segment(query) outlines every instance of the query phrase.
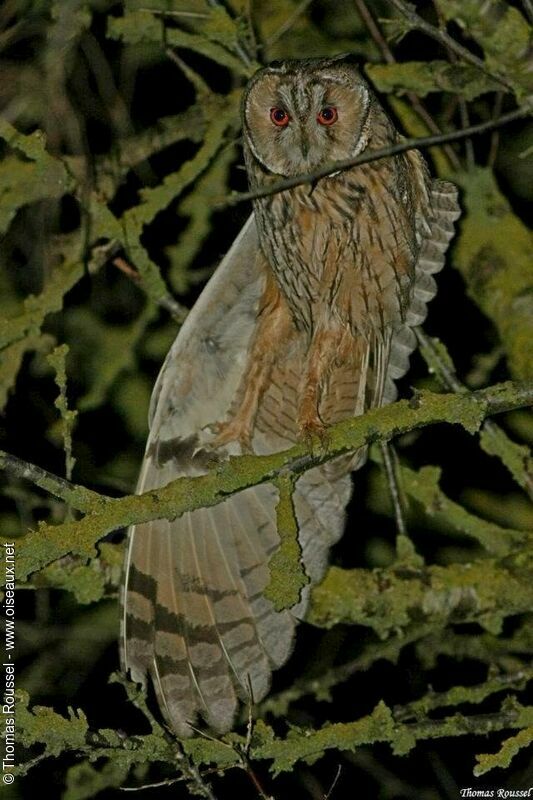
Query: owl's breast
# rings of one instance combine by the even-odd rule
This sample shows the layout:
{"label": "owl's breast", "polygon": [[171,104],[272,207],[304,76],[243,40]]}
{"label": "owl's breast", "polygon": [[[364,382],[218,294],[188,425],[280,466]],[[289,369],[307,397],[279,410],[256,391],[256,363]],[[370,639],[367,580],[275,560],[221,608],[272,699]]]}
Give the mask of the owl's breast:
{"label": "owl's breast", "polygon": [[415,238],[408,212],[389,195],[387,204],[355,183],[331,182],[311,193],[308,186],[274,196],[256,206],[261,246],[290,308],[296,327],[310,332],[334,319],[350,327],[355,334],[367,336],[400,323],[412,288],[416,255]]}
{"label": "owl's breast", "polygon": [[329,285],[334,278],[332,267],[335,261],[341,270],[354,259],[350,252],[351,232],[351,221],[331,218],[310,204],[292,203],[289,208],[281,198],[272,204],[268,214],[260,213],[259,226],[261,245],[289,307],[297,328],[310,332],[315,329],[326,306],[323,294],[331,289]]}

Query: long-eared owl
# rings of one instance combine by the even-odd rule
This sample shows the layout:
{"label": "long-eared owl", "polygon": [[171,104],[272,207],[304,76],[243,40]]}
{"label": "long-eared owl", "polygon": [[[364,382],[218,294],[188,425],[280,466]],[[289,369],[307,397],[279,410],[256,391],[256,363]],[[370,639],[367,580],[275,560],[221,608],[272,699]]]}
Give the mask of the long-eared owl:
{"label": "long-eared owl", "polygon": [[[214,460],[250,450],[260,454],[275,452],[315,435],[325,437],[326,426],[396,399],[394,380],[405,374],[416,340],[412,328],[420,324],[437,287],[431,274],[440,271],[459,211],[454,185],[431,178],[420,152],[413,150],[333,173],[322,179],[254,200],[254,210],[191,312],[168,354],[154,390],[150,413],[150,433],[138,487],[139,492],[162,486],[181,475],[202,475]],[[293,497],[304,567],[310,581],[294,608],[278,612],[263,594],[269,579],[268,561],[279,545],[276,518],[277,491],[269,484],[250,487],[212,507],[195,510],[171,521],[164,519],[137,525],[129,530],[122,603],[122,667],[141,683],[151,676],[165,720],[178,736],[190,735],[199,715],[217,732],[231,729],[239,699],[262,700],[269,688],[272,670],[282,665],[291,653],[295,626],[305,613],[310,587],[324,576],[330,546],[340,537],[351,489],[349,472],[365,459],[362,452],[307,471],[297,481]],[[252,190],[400,141],[400,136],[356,67],[345,58],[279,62],[257,72],[246,86],[242,107],[245,161]]]}

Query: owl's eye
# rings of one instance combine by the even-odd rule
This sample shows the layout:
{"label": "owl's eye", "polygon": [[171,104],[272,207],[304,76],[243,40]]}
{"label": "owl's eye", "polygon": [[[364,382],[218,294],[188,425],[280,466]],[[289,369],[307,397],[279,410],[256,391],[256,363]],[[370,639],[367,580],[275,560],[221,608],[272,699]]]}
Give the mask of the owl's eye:
{"label": "owl's eye", "polygon": [[317,116],[317,120],[320,124],[325,125],[332,125],[337,121],[338,117],[337,109],[334,107],[328,106],[323,108]]}
{"label": "owl's eye", "polygon": [[277,126],[281,127],[285,127],[289,122],[290,118],[287,112],[282,108],[278,107],[270,108],[270,117],[272,122]]}

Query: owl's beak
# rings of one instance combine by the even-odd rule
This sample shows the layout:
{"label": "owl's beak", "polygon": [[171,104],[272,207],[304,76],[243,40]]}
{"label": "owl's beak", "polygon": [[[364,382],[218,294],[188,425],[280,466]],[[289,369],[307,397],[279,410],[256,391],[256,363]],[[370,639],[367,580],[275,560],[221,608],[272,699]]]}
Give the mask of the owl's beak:
{"label": "owl's beak", "polygon": [[305,132],[303,131],[302,130],[301,139],[301,149],[302,155],[304,159],[307,159],[309,152],[310,147],[308,138]]}

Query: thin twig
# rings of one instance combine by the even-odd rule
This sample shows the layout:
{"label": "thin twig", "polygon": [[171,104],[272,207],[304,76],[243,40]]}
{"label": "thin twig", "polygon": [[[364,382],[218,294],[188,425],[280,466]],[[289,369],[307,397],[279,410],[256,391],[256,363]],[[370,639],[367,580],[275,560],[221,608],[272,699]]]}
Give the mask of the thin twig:
{"label": "thin twig", "polygon": [[533,24],[533,4],[532,0],[522,0],[522,4],[524,7],[524,9],[530,23]]}
{"label": "thin twig", "polygon": [[[472,140],[469,136],[465,142],[466,163],[468,170],[472,170],[475,165],[475,154]],[[464,128],[469,126],[469,115],[466,100],[462,97],[460,97],[459,104],[461,123]]]}
{"label": "thin twig", "polygon": [[277,30],[267,39],[262,47],[265,48],[270,46],[276,42],[294,25],[297,20],[306,10],[314,0],[302,0],[299,5],[295,8],[293,12]]}
{"label": "thin twig", "polygon": [[206,97],[210,94],[210,90],[208,86],[201,76],[187,65],[173,50],[170,46],[165,49],[166,54],[180,70],[195,88],[199,96]]}
{"label": "thin twig", "polygon": [[[462,128],[467,128],[470,124],[467,105],[464,97],[459,96],[458,99]],[[466,163],[469,170],[473,169],[475,162],[475,155],[471,138],[467,138],[465,142]],[[438,0],[433,0],[433,5],[438,21],[438,29],[444,34],[446,34],[446,22],[444,17],[438,4]],[[446,49],[449,60],[452,64],[456,64],[458,60],[455,52],[446,44]]]}
{"label": "thin twig", "polygon": [[[372,13],[364,0],[354,0],[358,12],[365,23],[373,40],[379,49],[386,63],[391,64],[396,63],[396,59]],[[427,127],[431,133],[437,134],[442,132],[440,128],[426,108],[416,93],[409,91],[407,97],[416,114]],[[444,146],[444,150],[449,162],[453,169],[459,170],[461,166],[459,159],[453,149],[449,146]]]}
{"label": "thin twig", "polygon": [[492,119],[467,128],[430,136],[407,138],[400,142],[386,147],[367,151],[353,158],[331,163],[312,172],[283,179],[252,191],[234,194],[219,205],[222,207],[233,206],[241,202],[273,195],[304,184],[314,184],[319,180],[333,175],[334,173],[347,170],[357,166],[402,153],[414,149],[423,149],[477,135],[493,130],[530,114],[532,110],[531,103],[526,105],[502,116],[496,120]]}
{"label": "thin twig", "polygon": [[426,21],[419,15],[411,4],[407,3],[403,0],[387,0],[409,24],[412,29],[418,30],[432,38],[453,52],[463,60],[468,62],[488,75],[499,82],[509,90],[513,90],[512,86],[505,77],[495,73],[489,69],[484,62],[465,47],[459,43],[445,31],[440,30]]}
{"label": "thin twig", "polygon": [[71,482],[61,477],[47,471],[38,466],[25,461],[0,449],[0,470],[4,470],[13,476],[31,481],[34,485],[60,498],[80,511],[91,512],[101,507],[107,501],[113,499],[105,495],[94,492],[89,489]]}
{"label": "thin twig", "polygon": [[381,450],[384,470],[386,476],[397,529],[397,533],[401,536],[407,536],[407,530],[404,518],[398,481],[398,477],[396,468],[391,451],[393,445],[389,442],[381,442]]}
{"label": "thin twig", "polygon": [[[169,294],[157,299],[157,304],[169,312],[176,321],[182,324],[189,313],[187,308],[179,303]],[[142,277],[122,256],[117,256],[110,262],[131,279],[137,285],[142,286]]]}
{"label": "thin twig", "polygon": [[469,392],[467,388],[458,378],[454,369],[447,364],[433,345],[431,340],[420,326],[414,329],[418,340],[419,346],[431,351],[435,364],[438,368],[438,373],[436,376],[444,389],[452,391],[456,393],[464,393]]}
{"label": "thin twig", "polygon": [[244,37],[248,47],[248,51],[255,60],[258,60],[258,50],[260,49],[257,41],[253,16],[253,0],[245,0],[245,5],[242,11],[242,18],[245,22],[245,30]]}
{"label": "thin twig", "polygon": [[331,797],[336,785],[337,785],[339,779],[342,771],[342,767],[339,763],[336,774],[330,787],[328,791],[324,797],[324,800],[330,800]]}
{"label": "thin twig", "polygon": [[138,10],[149,12],[154,15],[174,17],[182,17],[204,19],[209,19],[209,14],[204,12],[184,11],[180,11],[160,10],[147,7],[142,7]]}
{"label": "thin twig", "polygon": [[[431,352],[432,357],[432,361],[437,369],[436,374],[437,379],[443,388],[459,394],[467,394],[471,391],[460,381],[455,372],[440,355],[438,351],[433,345],[432,341],[425,333],[421,327],[414,329],[420,346]],[[488,432],[496,433],[498,429],[497,423],[490,419],[485,419],[481,428]],[[528,480],[523,487],[532,501],[533,499],[533,480]]]}
{"label": "thin twig", "polygon": [[365,0],[354,0],[355,5],[360,16],[364,22],[372,38],[379,49],[385,61],[390,64],[395,63],[396,60],[388,44],[371,12],[367,6]]}
{"label": "thin twig", "polygon": [[[496,130],[492,133],[489,153],[487,161],[487,166],[492,169],[495,164],[498,152],[500,137],[499,131]],[[497,92],[496,94],[493,113],[493,118],[497,118],[501,113],[503,98],[503,92]]]}

